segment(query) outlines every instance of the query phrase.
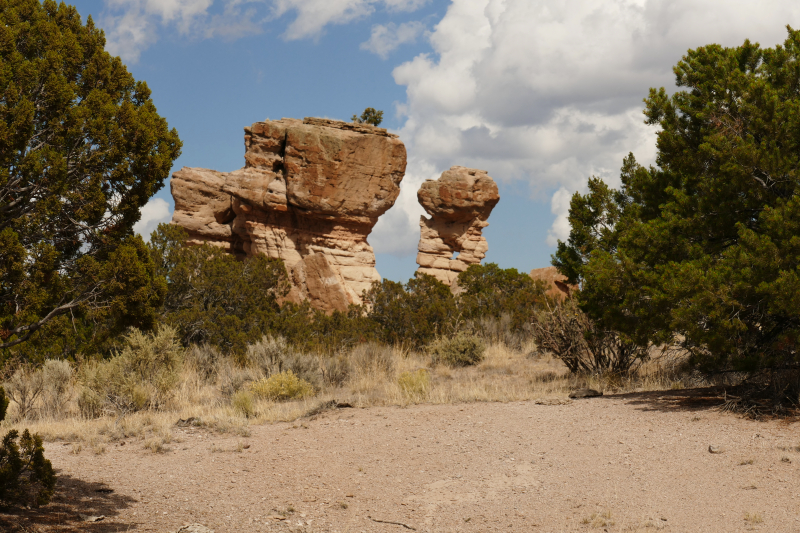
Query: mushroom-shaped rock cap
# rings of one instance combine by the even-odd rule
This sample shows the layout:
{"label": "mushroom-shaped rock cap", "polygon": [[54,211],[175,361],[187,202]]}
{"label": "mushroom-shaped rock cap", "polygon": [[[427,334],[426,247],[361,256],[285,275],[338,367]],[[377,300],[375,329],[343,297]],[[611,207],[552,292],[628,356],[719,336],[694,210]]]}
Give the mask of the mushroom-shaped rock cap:
{"label": "mushroom-shaped rock cap", "polygon": [[486,171],[457,166],[453,166],[442,174],[438,180],[428,180],[423,183],[417,194],[420,203],[428,214],[440,220],[451,222],[468,222],[477,218],[485,221],[488,217],[500,198],[498,188],[493,179],[489,177]]}

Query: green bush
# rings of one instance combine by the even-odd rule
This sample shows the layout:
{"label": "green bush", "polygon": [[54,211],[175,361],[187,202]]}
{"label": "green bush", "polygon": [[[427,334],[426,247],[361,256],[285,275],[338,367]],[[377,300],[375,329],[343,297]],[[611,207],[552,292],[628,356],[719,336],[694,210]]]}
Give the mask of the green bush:
{"label": "green bush", "polygon": [[481,339],[473,335],[459,334],[451,338],[442,338],[429,345],[428,350],[434,364],[442,364],[451,367],[462,367],[474,365],[482,361],[486,346]]}
{"label": "green bush", "polygon": [[397,382],[404,395],[410,399],[421,400],[426,397],[430,389],[430,376],[428,371],[424,369],[419,369],[413,372],[402,372],[398,378]]}
{"label": "green bush", "polygon": [[252,383],[250,387],[253,394],[259,397],[269,399],[275,401],[284,401],[294,399],[300,399],[312,395],[314,392],[313,386],[309,382],[298,377],[290,370],[285,371]]}
{"label": "green bush", "polygon": [[53,494],[56,482],[56,477],[50,461],[44,458],[44,451],[41,437],[37,435],[32,436],[26,428],[17,445],[19,435],[17,430],[10,430],[3,439],[0,448],[0,504],[8,506],[18,504],[37,507],[48,503]]}
{"label": "green bush", "polygon": [[450,288],[430,275],[421,274],[416,278],[410,279],[406,285],[388,280],[376,282],[365,296],[365,302],[370,308],[369,318],[375,322],[380,340],[389,344],[406,343],[418,348],[432,341],[435,337],[453,329],[458,313],[455,301]]}
{"label": "green bush", "polygon": [[156,332],[148,335],[136,329],[124,337],[126,345],[121,353],[109,360],[86,365],[83,370],[82,380],[85,388],[78,399],[84,413],[96,415],[103,410],[123,413],[147,409],[162,409],[171,396],[178,381],[181,367],[183,350],[177,342],[175,329],[168,326],[160,326]]}
{"label": "green bush", "polygon": [[250,391],[245,390],[241,390],[233,394],[231,401],[231,403],[235,410],[249,418],[255,414],[255,405],[253,395]]}

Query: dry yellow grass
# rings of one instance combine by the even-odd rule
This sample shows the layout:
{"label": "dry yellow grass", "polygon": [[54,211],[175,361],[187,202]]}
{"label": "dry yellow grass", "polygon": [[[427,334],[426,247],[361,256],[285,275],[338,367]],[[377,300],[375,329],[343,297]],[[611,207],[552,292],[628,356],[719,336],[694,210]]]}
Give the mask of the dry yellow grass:
{"label": "dry yellow grass", "polygon": [[[586,386],[610,392],[669,389],[684,386],[664,368],[674,366],[663,361],[653,361],[643,367],[637,377],[622,379],[597,377],[579,378],[570,375],[562,362],[549,356],[531,357],[533,345],[515,349],[496,342],[488,345],[484,359],[476,366],[452,369],[444,366],[431,366],[428,355],[400,348],[392,348],[390,365],[353,365],[348,378],[339,387],[324,386],[313,396],[294,401],[276,402],[254,396],[246,414],[234,405],[231,394],[224,394],[220,383],[232,381],[225,373],[244,372],[228,361],[220,362],[216,381],[210,382],[189,364],[184,365],[173,395],[162,410],[110,414],[97,418],[81,417],[77,404],[81,383],[76,383],[60,418],[35,417],[17,421],[17,407],[12,403],[8,419],[0,425],[0,430],[26,427],[42,436],[45,440],[72,443],[75,453],[102,453],[110,442],[135,439],[154,452],[166,451],[173,440],[172,429],[179,420],[195,419],[193,423],[214,431],[248,436],[249,425],[295,420],[315,411],[331,400],[348,403],[356,407],[397,405],[404,406],[417,403],[445,404],[467,402],[502,402],[565,398],[572,389]],[[401,376],[427,376],[427,386],[409,391]],[[246,390],[246,384],[264,376],[258,370],[250,368],[245,372],[249,378],[239,389]]]}

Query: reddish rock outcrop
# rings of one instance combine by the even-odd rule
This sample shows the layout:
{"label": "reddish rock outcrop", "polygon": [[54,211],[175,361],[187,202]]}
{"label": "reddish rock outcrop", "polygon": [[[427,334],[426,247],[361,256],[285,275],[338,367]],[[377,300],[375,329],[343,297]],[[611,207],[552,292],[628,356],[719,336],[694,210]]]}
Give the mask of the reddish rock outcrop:
{"label": "reddish rock outcrop", "polygon": [[420,238],[417,258],[418,272],[429,274],[451,286],[459,273],[465,270],[472,264],[479,264],[488,250],[488,244],[482,234],[482,229],[488,226],[487,219],[500,198],[497,185],[485,171],[454,166],[442,174],[438,180],[426,180],[418,191],[418,200],[430,217],[422,216],[420,220]]}
{"label": "reddish rock outcrop", "polygon": [[229,173],[186,167],[173,174],[171,185],[175,204],[174,223],[187,229],[192,244],[207,242],[242,257],[260,253],[283,260],[294,284],[290,298],[296,301],[309,300],[314,307],[328,311],[345,310],[350,303],[361,303],[361,293],[381,278],[376,270],[374,252],[367,239],[379,217],[395,203],[406,166],[406,149],[398,137],[378,127],[314,118],[258,122],[245,129],[245,168]]}
{"label": "reddish rock outcrop", "polygon": [[548,286],[546,294],[555,298],[562,300],[570,296],[575,287],[572,285],[567,284],[567,277],[559,273],[555,266],[548,267],[530,270],[530,277],[535,280],[543,280]]}

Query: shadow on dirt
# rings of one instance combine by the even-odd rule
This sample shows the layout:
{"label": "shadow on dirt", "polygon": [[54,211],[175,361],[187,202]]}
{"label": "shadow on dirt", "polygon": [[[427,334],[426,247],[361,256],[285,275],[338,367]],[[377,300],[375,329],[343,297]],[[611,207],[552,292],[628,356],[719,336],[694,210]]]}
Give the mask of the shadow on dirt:
{"label": "shadow on dirt", "polygon": [[[0,531],[12,533],[55,532],[77,532],[106,533],[128,531],[136,528],[136,523],[107,523],[108,520],[118,515],[119,511],[128,507],[137,500],[131,497],[117,494],[105,484],[82,480],[57,471],[58,481],[55,493],[49,505],[34,509],[0,509]],[[101,517],[106,517],[102,520],[90,522],[83,517]]]}
{"label": "shadow on dirt", "polygon": [[718,387],[708,387],[704,388],[629,393],[619,394],[608,394],[596,399],[621,399],[643,411],[654,411],[667,412],[684,411],[688,412],[705,411],[718,408],[725,403],[726,389],[729,394],[732,388]]}

